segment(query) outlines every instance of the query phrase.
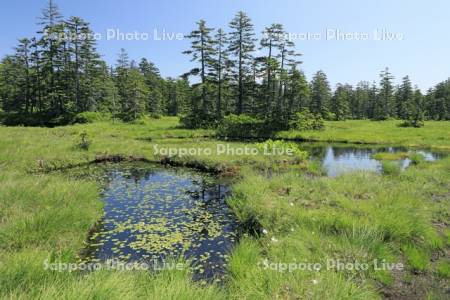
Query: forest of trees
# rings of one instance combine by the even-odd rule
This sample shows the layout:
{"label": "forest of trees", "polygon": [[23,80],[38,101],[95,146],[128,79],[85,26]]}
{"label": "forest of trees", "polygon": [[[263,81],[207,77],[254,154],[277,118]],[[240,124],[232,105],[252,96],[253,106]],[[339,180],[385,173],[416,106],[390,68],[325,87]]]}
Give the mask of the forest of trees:
{"label": "forest of trees", "polygon": [[53,0],[49,1],[40,18],[39,24],[41,28],[36,37],[20,39],[14,53],[3,58],[0,64],[0,90],[1,108],[9,117],[10,121],[20,123],[53,124],[62,124],[70,122],[77,114],[90,111],[109,113],[126,121],[135,119],[144,113],[155,115],[177,115],[186,112],[190,88],[186,79],[162,78],[154,64],[145,59],[137,63],[131,60],[123,48],[119,54],[116,65],[110,67],[100,58],[89,24],[79,17],[63,18]]}
{"label": "forest of trees", "polygon": [[438,120],[450,120],[450,79],[440,83],[424,94],[412,84],[408,76],[403,78],[400,85],[394,85],[393,77],[387,68],[381,72],[379,83],[362,81],[355,86],[339,83],[333,91],[325,73],[319,70],[309,82],[300,68],[300,54],[296,52],[294,43],[289,40],[282,24],[273,24],[265,28],[261,40],[257,39],[251,20],[244,12],[238,12],[229,24],[229,30],[209,28],[204,20],[197,22],[196,27],[187,37],[191,42],[191,47],[183,53],[190,57],[195,67],[178,78],[163,78],[154,64],[145,58],[137,62],[130,59],[124,49],[119,52],[116,65],[108,66],[97,51],[95,41],[88,23],[79,17],[63,18],[54,1],[50,0],[43,11],[39,24],[41,28],[35,37],[20,39],[14,53],[3,58],[0,63],[0,95],[2,114],[9,123],[36,125],[68,124],[74,120],[78,114],[86,112],[101,112],[126,121],[132,121],[146,114],[155,117],[163,115],[180,115],[184,124],[189,127],[214,127],[227,115],[246,115],[264,121],[275,129],[287,129],[291,123],[302,111],[328,120],[363,119],[384,120],[392,118],[406,120],[415,126],[425,119]]}

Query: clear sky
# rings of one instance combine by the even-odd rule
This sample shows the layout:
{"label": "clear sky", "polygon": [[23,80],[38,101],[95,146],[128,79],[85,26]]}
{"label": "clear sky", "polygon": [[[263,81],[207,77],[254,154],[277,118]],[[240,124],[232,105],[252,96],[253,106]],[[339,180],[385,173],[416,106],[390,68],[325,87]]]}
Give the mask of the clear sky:
{"label": "clear sky", "polygon": [[[108,63],[113,63],[120,48],[125,48],[133,59],[148,58],[158,66],[163,76],[178,76],[191,68],[190,58],[180,53],[189,47],[188,40],[169,40],[173,34],[186,34],[194,28],[196,22],[203,17],[211,27],[227,29],[229,22],[237,11],[243,10],[252,18],[257,34],[272,23],[282,23],[295,41],[297,50],[303,54],[303,69],[310,80],[313,73],[320,69],[326,72],[333,87],[338,82],[354,84],[361,80],[378,80],[379,71],[388,66],[397,79],[409,74],[413,82],[424,90],[450,77],[450,0],[365,0],[309,0],[169,0],[161,1],[139,0],[126,1],[110,0],[55,0],[64,16],[79,16],[91,23],[92,29],[102,36],[97,48]],[[10,53],[18,38],[32,36],[37,29],[36,21],[47,0],[13,0],[0,3],[0,56]],[[150,37],[141,36],[141,40],[130,41],[112,36],[107,37],[108,29],[117,29],[123,33],[147,33]],[[165,40],[155,40],[154,30],[158,33],[156,38],[161,39],[164,30],[167,34]]]}

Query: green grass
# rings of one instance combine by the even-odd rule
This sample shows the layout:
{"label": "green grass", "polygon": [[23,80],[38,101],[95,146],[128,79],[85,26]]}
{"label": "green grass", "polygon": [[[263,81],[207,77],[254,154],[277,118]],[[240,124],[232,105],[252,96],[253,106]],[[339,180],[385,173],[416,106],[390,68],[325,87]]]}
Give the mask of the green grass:
{"label": "green grass", "polygon": [[379,152],[372,155],[372,158],[378,160],[387,160],[392,161],[404,159],[409,157],[409,154],[406,152],[398,152],[394,153],[390,152]]}
{"label": "green grass", "polygon": [[443,278],[449,279],[450,277],[450,262],[448,261],[440,261],[437,266],[437,272],[440,277]]}
{"label": "green grass", "polygon": [[[236,177],[230,204],[240,221],[256,220],[266,232],[259,237],[244,236],[232,254],[225,286],[207,285],[192,282],[188,271],[167,271],[159,273],[102,271],[89,273],[51,272],[43,269],[44,260],[75,262],[89,230],[102,216],[102,204],[99,200],[99,188],[93,181],[69,179],[47,171],[86,163],[100,156],[119,154],[145,158],[152,161],[162,159],[153,154],[153,145],[164,147],[207,147],[214,149],[218,142],[212,138],[214,133],[207,130],[188,130],[178,128],[178,118],[147,119],[137,124],[109,123],[105,122],[54,128],[0,127],[0,298],[13,299],[224,299],[382,299],[381,290],[395,288],[396,275],[389,271],[374,270],[372,263],[375,259],[406,264],[405,278],[419,276],[409,272],[420,271],[422,276],[448,276],[448,263],[441,262],[435,269],[430,267],[430,255],[436,251],[448,251],[450,244],[449,218],[450,158],[413,166],[395,176],[380,176],[372,173],[358,172],[333,178],[321,177],[322,171],[318,162],[298,162],[288,157],[274,157],[219,155],[173,158],[181,163],[192,162],[217,168],[234,168]],[[299,134],[322,139],[391,143],[450,149],[448,140],[449,124],[442,122],[428,122],[423,129],[396,128],[395,122],[348,121],[344,122],[329,122],[325,131]],[[264,268],[264,262],[274,263],[315,262],[325,265],[330,257],[345,262],[370,262],[368,270],[307,270],[281,271]],[[77,147],[82,132],[86,132],[91,142],[86,151]],[[254,143],[230,142],[230,147],[256,147]],[[269,168],[278,169],[279,173],[261,171]],[[442,291],[432,291],[439,296]]]}
{"label": "green grass", "polygon": [[378,121],[356,120],[350,120],[346,121],[330,121],[326,122],[326,129],[323,131],[294,131],[282,132],[278,134],[279,137],[301,139],[309,139],[317,141],[335,141],[355,143],[369,143],[382,144],[401,145],[413,147],[424,147],[445,150],[450,150],[450,146],[448,141],[448,137],[450,130],[450,122],[446,121],[431,121],[425,122],[425,126],[421,128],[400,127],[396,126],[402,121]]}
{"label": "green grass", "polygon": [[412,164],[418,164],[424,162],[425,160],[424,156],[420,153],[414,152],[379,152],[372,155],[372,158],[377,160],[384,161],[397,161],[402,160],[408,158],[410,159]]}
{"label": "green grass", "polygon": [[382,166],[381,164],[382,170],[382,174],[386,175],[390,175],[395,176],[400,174],[401,172],[401,168],[398,162],[386,161],[382,161]]}
{"label": "green grass", "polygon": [[421,163],[425,161],[425,157],[420,153],[411,153],[413,154],[409,155],[409,159],[410,159],[412,164],[417,164]]}
{"label": "green grass", "polygon": [[429,256],[422,250],[415,248],[417,247],[411,246],[405,246],[404,251],[405,255],[412,269],[416,271],[424,271],[428,268],[429,260]]}

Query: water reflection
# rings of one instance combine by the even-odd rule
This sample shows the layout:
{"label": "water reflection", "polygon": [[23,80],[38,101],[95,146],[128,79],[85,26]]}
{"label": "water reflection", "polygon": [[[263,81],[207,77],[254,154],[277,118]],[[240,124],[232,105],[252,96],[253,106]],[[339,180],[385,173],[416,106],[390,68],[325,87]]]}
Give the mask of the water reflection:
{"label": "water reflection", "polygon": [[[374,154],[382,152],[395,153],[404,152],[408,152],[412,151],[405,147],[379,147],[375,146],[371,147],[365,146],[353,145],[310,143],[302,143],[301,147],[309,152],[311,159],[319,160],[326,172],[327,176],[334,177],[347,172],[356,171],[366,171],[381,172],[381,162],[372,157]],[[426,161],[433,161],[443,156],[443,153],[438,153],[425,150],[415,150],[413,151],[423,155]],[[411,164],[411,160],[407,158],[398,161],[403,170]]]}
{"label": "water reflection", "polygon": [[191,260],[195,279],[211,279],[225,272],[229,252],[237,240],[237,221],[224,201],[229,189],[212,177],[192,171],[160,168],[137,165],[111,165],[104,173],[105,189],[101,192],[104,203],[104,218],[98,229],[90,238],[90,249],[87,260],[102,261],[113,259],[129,262],[137,261],[144,262],[164,261],[168,258],[182,256]]}

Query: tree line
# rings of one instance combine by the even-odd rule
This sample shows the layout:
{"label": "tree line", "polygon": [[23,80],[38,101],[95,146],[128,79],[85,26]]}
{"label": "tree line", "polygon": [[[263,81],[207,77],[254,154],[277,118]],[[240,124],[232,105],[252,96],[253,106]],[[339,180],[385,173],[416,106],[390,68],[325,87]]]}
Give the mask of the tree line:
{"label": "tree line", "polygon": [[273,24],[265,28],[258,41],[251,19],[243,12],[238,12],[230,22],[227,30],[209,28],[204,20],[198,21],[194,30],[187,37],[191,42],[191,47],[182,53],[190,57],[195,67],[178,78],[163,78],[155,64],[144,58],[138,62],[131,60],[125,50],[121,49],[116,64],[110,67],[102,59],[96,48],[96,43],[88,23],[79,17],[63,18],[54,1],[50,0],[39,21],[40,28],[35,37],[20,39],[14,53],[3,58],[0,64],[0,93],[1,107],[5,114],[18,123],[47,123],[62,124],[71,122],[77,114],[88,112],[106,112],[113,117],[128,121],[136,120],[145,113],[152,116],[169,115],[181,115],[183,123],[189,127],[215,127],[228,115],[249,116],[265,122],[275,129],[287,129],[298,116],[312,115],[328,120],[363,119],[384,120],[392,118],[406,120],[415,127],[425,119],[440,120],[450,120],[450,79],[440,83],[425,94],[412,84],[408,76],[404,77],[400,85],[394,85],[392,75],[388,69],[381,71],[379,83],[362,81],[355,86],[339,83],[333,91],[325,73],[319,70],[309,82],[299,66],[302,62],[282,24]]}
{"label": "tree line", "polygon": [[450,120],[450,79],[439,84],[423,95],[419,88],[413,86],[409,77],[405,76],[397,87],[393,82],[394,78],[387,68],[380,73],[379,83],[362,81],[354,87],[348,84],[338,84],[333,92],[324,71],[318,71],[309,83],[299,67],[301,54],[295,52],[295,45],[281,24],[272,24],[264,29],[261,39],[257,40],[250,18],[243,12],[238,12],[229,24],[228,33],[221,29],[215,30],[207,26],[204,20],[197,21],[197,27],[187,36],[191,41],[191,48],[183,53],[190,55],[197,66],[186,74],[190,76],[196,76],[198,83],[191,86],[193,97],[189,115],[183,119],[186,124],[192,127],[210,126],[218,123],[225,116],[230,114],[251,116],[264,120],[275,129],[287,129],[293,120],[299,116],[314,115],[327,120],[366,119],[378,120],[403,119],[406,125],[419,126],[424,119],[441,120]]}
{"label": "tree line", "polygon": [[61,124],[70,122],[77,114],[85,112],[107,112],[126,121],[135,119],[144,113],[155,115],[176,115],[186,112],[190,88],[186,79],[162,78],[156,66],[145,58],[138,62],[131,61],[123,48],[118,56],[116,65],[110,67],[102,59],[96,48],[96,42],[88,23],[79,17],[63,18],[54,1],[50,0],[39,19],[40,28],[35,37],[20,39],[13,54],[2,58],[0,65],[0,89],[1,107],[14,121],[42,124],[50,122]]}

